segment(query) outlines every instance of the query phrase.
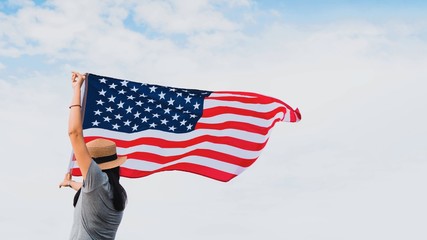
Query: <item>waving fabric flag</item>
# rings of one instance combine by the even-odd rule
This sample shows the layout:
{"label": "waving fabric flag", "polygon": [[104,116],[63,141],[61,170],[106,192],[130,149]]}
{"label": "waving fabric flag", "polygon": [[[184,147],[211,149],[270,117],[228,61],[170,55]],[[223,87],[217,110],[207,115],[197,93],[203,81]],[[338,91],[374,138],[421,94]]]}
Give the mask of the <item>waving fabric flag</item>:
{"label": "waving fabric flag", "polygon": [[[206,91],[168,87],[148,84],[88,74],[85,83],[82,108],[83,114],[83,131],[86,143],[96,138],[106,138],[116,142],[118,156],[126,155],[128,159],[121,168],[121,176],[132,178],[143,177],[160,171],[177,170],[194,173],[225,182],[230,180],[241,173],[257,159],[268,140],[271,129],[277,121],[296,122],[302,119],[298,109],[294,110],[288,105],[278,99],[254,93],[226,91]],[[75,160],[70,165],[72,175],[80,176],[81,174]]]}

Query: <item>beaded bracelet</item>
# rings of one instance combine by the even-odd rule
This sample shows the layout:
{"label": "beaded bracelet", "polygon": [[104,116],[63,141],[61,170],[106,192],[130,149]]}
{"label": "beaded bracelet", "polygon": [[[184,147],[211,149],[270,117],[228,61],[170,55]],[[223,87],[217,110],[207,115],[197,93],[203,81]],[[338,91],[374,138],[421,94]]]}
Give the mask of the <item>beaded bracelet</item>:
{"label": "beaded bracelet", "polygon": [[69,106],[69,110],[70,109],[73,107],[80,107],[81,109],[81,105],[77,104]]}

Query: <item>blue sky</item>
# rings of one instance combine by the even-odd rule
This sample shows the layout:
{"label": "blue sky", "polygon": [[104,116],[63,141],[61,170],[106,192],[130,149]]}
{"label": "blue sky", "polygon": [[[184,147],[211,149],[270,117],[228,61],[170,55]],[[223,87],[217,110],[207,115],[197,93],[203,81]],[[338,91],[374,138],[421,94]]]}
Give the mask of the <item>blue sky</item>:
{"label": "blue sky", "polygon": [[[272,1],[252,1],[248,4],[228,4],[224,2],[215,3],[210,6],[222,14],[228,20],[240,24],[239,29],[244,35],[253,36],[261,34],[272,24],[287,24],[307,28],[339,22],[364,22],[382,24],[386,24],[390,22],[403,22],[407,23],[418,22],[425,23],[425,17],[427,13],[427,3],[423,1]],[[194,32],[177,32],[163,31],[155,25],[151,25],[144,20],[140,21],[135,18],[137,14],[134,9],[129,9],[128,16],[123,22],[124,27],[142,34],[146,37],[153,39],[167,39],[173,41],[177,46],[184,47],[188,46],[188,36]],[[13,72],[22,71],[23,66],[28,69],[57,68],[60,62],[55,61],[56,57],[48,56],[42,53],[32,54],[25,54],[17,60],[13,57],[6,57],[0,54],[0,63],[4,66],[10,66],[3,71]],[[25,6],[32,5],[23,1],[11,4],[10,2],[1,2],[0,9],[6,15],[13,16]],[[47,1],[33,1],[34,5],[47,9],[54,9],[59,7]],[[30,37],[25,40],[27,44],[38,46],[38,40]],[[213,29],[202,29],[203,32],[217,31]],[[12,40],[7,44],[14,45]],[[6,33],[5,39],[9,39]],[[18,62],[23,64],[16,64]]]}
{"label": "blue sky", "polygon": [[[339,20],[347,19],[352,20],[356,19],[374,21],[383,21],[401,19],[416,19],[423,18],[427,12],[427,3],[424,1],[398,1],[394,0],[386,1],[345,1],[341,0],[335,1],[310,1],[306,0],[300,1],[292,1],[286,0],[282,1],[266,0],[261,1],[252,1],[252,7],[247,6],[240,8],[231,8],[224,7],[224,3],[215,4],[219,10],[228,13],[229,18],[235,18],[244,13],[251,10],[251,8],[257,8],[265,10],[274,10],[281,14],[285,21],[297,22],[308,24],[315,24],[319,22]],[[10,14],[16,13],[20,8],[19,4],[14,4],[3,2],[0,6],[3,13]],[[48,1],[43,0],[33,1],[35,5],[46,7],[50,6]],[[131,21],[127,21],[127,25],[132,28],[135,24]]]}
{"label": "blue sky", "polygon": [[[148,1],[139,0],[119,1],[49,1],[48,7],[21,0],[11,7],[4,0],[0,4],[0,142],[5,169],[20,169],[19,174],[9,170],[0,176],[9,198],[3,199],[0,220],[3,238],[31,239],[65,239],[69,234],[72,218],[72,192],[56,188],[68,166],[70,147],[66,132],[69,102],[71,97],[69,82],[70,72],[74,70],[156,84],[196,89],[249,91],[276,97],[301,110],[303,120],[296,124],[277,124],[261,157],[249,168],[230,183],[224,184],[200,177],[178,172],[158,174],[142,179],[122,179],[130,197],[128,208],[116,239],[175,239],[179,240],[242,239],[251,240],[266,239],[319,240],[399,239],[426,240],[427,193],[423,190],[427,181],[426,113],[427,65],[427,1],[271,1],[225,0],[185,1],[180,0]],[[37,181],[37,188],[27,185]],[[21,231],[24,224],[28,231]]]}
{"label": "blue sky", "polygon": [[[322,0],[302,0],[298,1],[290,0],[283,0],[279,1],[271,0],[262,0],[257,1],[253,1],[256,5],[262,8],[275,9],[279,11],[287,9],[293,12],[305,15],[308,11],[312,11],[313,13],[325,11],[334,12],[341,8],[347,9],[351,8],[355,10],[370,9],[380,12],[395,11],[403,10],[404,11],[417,10],[422,11],[427,6],[426,2],[421,0],[417,1],[411,0],[407,1],[407,0],[365,0],[356,1],[352,0],[328,0],[330,1]],[[18,4],[9,1],[3,1],[1,6],[4,12],[11,13],[16,12],[19,8]],[[42,0],[34,0],[33,3],[37,5],[42,5],[50,1]]]}
{"label": "blue sky", "polygon": [[274,9],[282,14],[285,21],[290,21],[294,23],[309,24],[315,24],[338,21],[349,21],[362,20],[376,22],[384,22],[400,20],[419,20],[424,19],[427,12],[427,3],[424,1],[339,1],[289,1],[258,1],[257,3],[261,8],[270,9]]}

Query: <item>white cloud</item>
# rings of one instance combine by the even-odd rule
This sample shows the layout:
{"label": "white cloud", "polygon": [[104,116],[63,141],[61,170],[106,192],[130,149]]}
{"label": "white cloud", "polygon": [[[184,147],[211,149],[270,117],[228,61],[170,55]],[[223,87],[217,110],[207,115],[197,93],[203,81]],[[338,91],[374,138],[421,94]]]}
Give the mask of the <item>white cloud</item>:
{"label": "white cloud", "polygon": [[[173,0],[171,1],[147,1],[139,2],[135,10],[135,20],[147,25],[155,30],[163,33],[192,34],[196,32],[223,31],[232,31],[238,29],[238,24],[227,19],[222,13],[215,9],[212,1],[205,0],[201,1],[191,1]],[[232,2],[232,6],[242,6],[237,2]]]}
{"label": "white cloud", "polygon": [[[123,179],[130,195],[129,205],[117,238],[130,239],[136,237],[174,239],[308,239],[361,239],[367,234],[376,238],[401,239],[405,236],[421,239],[427,237],[421,226],[427,195],[421,190],[426,179],[425,148],[427,99],[425,95],[427,70],[427,48],[423,23],[390,23],[376,24],[358,21],[304,26],[280,22],[266,24],[257,34],[249,35],[240,30],[240,23],[228,19],[214,6],[217,1],[183,2],[156,2],[159,14],[163,12],[165,19],[158,19],[140,11],[139,17],[161,32],[190,34],[181,47],[172,36],[155,37],[124,27],[124,21],[137,3],[116,1],[47,1],[48,7],[27,5],[14,15],[0,14],[0,56],[6,59],[10,56],[24,59],[27,54],[39,54],[57,63],[60,69],[41,69],[9,73],[10,66],[3,68],[0,80],[0,124],[2,158],[13,160],[5,162],[4,169],[20,169],[20,174],[12,171],[0,175],[1,181],[7,183],[4,191],[10,193],[4,205],[25,207],[26,212],[14,207],[3,209],[0,221],[5,230],[4,237],[17,235],[22,238],[60,239],[68,235],[72,218],[71,193],[55,188],[66,168],[69,151],[66,128],[70,90],[68,83],[69,71],[73,69],[161,84],[215,90],[241,90],[258,92],[277,97],[302,110],[303,120],[297,124],[277,124],[261,158],[243,174],[231,182],[225,184],[184,173],[162,173],[142,179]],[[31,237],[17,231],[23,224],[30,227]],[[153,7],[155,3],[141,2],[139,7]],[[234,1],[237,7],[246,7],[245,1]],[[39,188],[27,186],[37,180]]]}
{"label": "white cloud", "polygon": [[[228,20],[208,2],[189,3],[179,2],[150,2],[126,3],[110,1],[99,2],[75,1],[71,4],[63,1],[51,1],[42,6],[30,6],[22,8],[14,15],[1,15],[1,27],[3,36],[0,40],[0,55],[8,57],[19,57],[23,55],[43,55],[47,57],[53,62],[61,61],[76,62],[79,66],[95,71],[99,69],[109,69],[108,73],[114,74],[126,71],[141,72],[145,66],[149,69],[157,69],[163,72],[165,63],[172,63],[177,69],[184,68],[194,69],[195,61],[192,57],[192,49],[220,48],[229,45],[232,40],[235,45],[242,37],[239,32],[234,32],[235,24]],[[153,5],[161,7],[166,4],[173,4],[174,14],[162,17],[163,24],[171,27],[175,23],[182,27],[183,33],[191,33],[197,30],[201,33],[193,34],[188,39],[188,47],[183,49],[173,39],[163,38],[157,38],[151,39],[142,34],[123,27],[123,22],[131,12],[128,7],[134,7],[138,10]],[[155,29],[162,33],[162,27]],[[168,70],[174,70],[170,66]]]}
{"label": "white cloud", "polygon": [[254,1],[250,0],[213,0],[208,2],[212,3],[214,5],[223,5],[227,7],[250,7],[254,5]]}
{"label": "white cloud", "polygon": [[[2,39],[0,38],[1,55],[17,57],[23,54],[44,54],[64,58],[64,50],[67,56],[75,57],[72,51],[80,52],[93,48],[86,47],[88,43],[99,42],[114,38],[133,38],[137,34],[123,28],[123,21],[128,18],[130,14],[134,12],[134,20],[143,22],[155,32],[164,33],[194,34],[199,32],[208,33],[213,31],[228,32],[238,30],[238,24],[229,20],[208,1],[156,1],[131,2],[103,1],[75,1],[71,2],[57,1],[50,1],[40,6],[32,4],[23,6],[16,14],[8,15],[0,14]],[[146,38],[139,34],[139,41]],[[233,6],[240,6],[243,4],[232,3]]]}

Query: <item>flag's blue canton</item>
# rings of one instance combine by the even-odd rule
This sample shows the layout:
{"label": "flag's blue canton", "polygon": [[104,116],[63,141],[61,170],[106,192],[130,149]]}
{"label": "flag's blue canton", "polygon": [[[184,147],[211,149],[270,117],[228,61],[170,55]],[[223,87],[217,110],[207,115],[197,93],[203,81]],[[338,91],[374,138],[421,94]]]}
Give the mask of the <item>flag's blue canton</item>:
{"label": "flag's blue canton", "polygon": [[202,115],[204,98],[212,92],[205,91],[173,88],[110,78],[88,74],[88,85],[83,126],[84,129],[93,128],[101,128],[120,132],[131,133],[151,129],[177,133],[184,133],[194,130],[196,124]]}

